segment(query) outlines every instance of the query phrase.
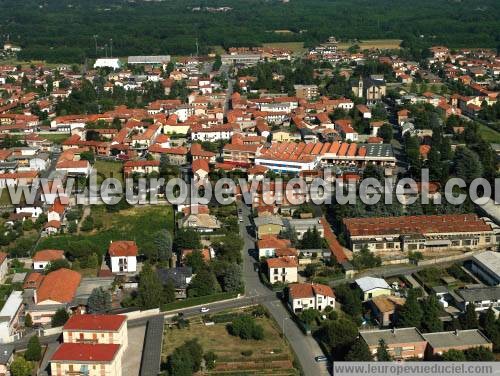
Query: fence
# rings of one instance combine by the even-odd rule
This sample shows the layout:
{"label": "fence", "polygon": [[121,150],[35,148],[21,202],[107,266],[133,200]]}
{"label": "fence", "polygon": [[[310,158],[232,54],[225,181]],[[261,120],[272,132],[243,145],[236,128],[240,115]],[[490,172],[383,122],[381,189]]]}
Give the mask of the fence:
{"label": "fence", "polygon": [[427,260],[421,260],[417,262],[418,267],[419,266],[424,266],[438,264],[448,262],[461,260],[466,259],[472,256],[475,252],[471,251],[461,254],[455,255],[438,258]]}

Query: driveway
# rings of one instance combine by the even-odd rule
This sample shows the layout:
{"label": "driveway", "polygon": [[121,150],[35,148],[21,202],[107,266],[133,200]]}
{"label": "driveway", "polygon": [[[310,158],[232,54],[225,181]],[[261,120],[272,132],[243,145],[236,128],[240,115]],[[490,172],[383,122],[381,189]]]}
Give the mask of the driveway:
{"label": "driveway", "polygon": [[122,364],[122,376],[138,376],[140,371],[144,340],[146,325],[142,325],[140,326],[135,326],[131,328],[128,328],[128,346],[124,354]]}

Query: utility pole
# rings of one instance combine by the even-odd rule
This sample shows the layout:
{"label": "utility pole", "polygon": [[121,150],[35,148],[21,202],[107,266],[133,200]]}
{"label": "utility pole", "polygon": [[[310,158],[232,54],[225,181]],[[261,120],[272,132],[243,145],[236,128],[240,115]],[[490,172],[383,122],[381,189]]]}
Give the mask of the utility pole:
{"label": "utility pole", "polygon": [[107,42],[104,46],[105,50],[105,56],[107,59],[108,55],[107,53],[108,49],[108,45]]}
{"label": "utility pole", "polygon": [[113,40],[114,39],[110,38],[110,57],[113,57]]}
{"label": "utility pole", "polygon": [[198,57],[199,53],[199,51],[198,38],[196,38],[196,57]]}

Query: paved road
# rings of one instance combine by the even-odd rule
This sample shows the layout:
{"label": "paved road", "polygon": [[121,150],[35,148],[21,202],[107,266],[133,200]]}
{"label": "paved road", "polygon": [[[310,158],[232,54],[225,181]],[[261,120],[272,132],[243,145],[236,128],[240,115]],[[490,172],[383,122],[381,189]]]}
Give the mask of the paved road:
{"label": "paved road", "polygon": [[255,296],[255,299],[265,296],[266,298],[263,304],[269,311],[278,324],[294,350],[306,375],[315,376],[329,374],[325,363],[319,363],[315,362],[314,357],[324,354],[316,341],[310,336],[305,336],[300,330],[290,317],[288,312],[277,297],[268,290],[260,281],[257,274],[254,270],[254,265],[255,259],[251,256],[251,252],[255,249],[255,239],[248,233],[247,229],[251,227],[250,218],[250,212],[249,208],[239,202],[238,204],[243,213],[243,221],[240,225],[240,233],[244,240],[244,253],[243,258],[244,262],[243,275],[245,281],[246,295],[251,298]]}

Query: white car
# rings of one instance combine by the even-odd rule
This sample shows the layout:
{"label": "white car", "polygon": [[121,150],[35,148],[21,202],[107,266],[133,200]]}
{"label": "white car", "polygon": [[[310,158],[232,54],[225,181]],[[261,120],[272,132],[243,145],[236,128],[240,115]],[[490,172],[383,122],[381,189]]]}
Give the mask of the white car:
{"label": "white car", "polygon": [[210,309],[206,307],[202,307],[200,310],[201,313],[206,313],[210,311]]}

